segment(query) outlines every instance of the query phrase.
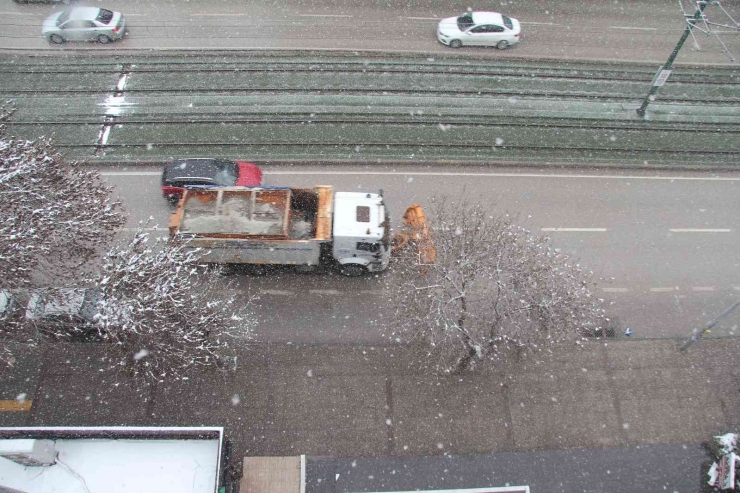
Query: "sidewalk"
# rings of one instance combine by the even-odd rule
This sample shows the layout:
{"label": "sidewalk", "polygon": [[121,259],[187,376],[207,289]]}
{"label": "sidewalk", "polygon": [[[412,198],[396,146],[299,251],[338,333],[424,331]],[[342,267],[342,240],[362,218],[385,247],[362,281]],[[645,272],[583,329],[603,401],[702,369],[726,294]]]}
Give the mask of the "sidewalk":
{"label": "sidewalk", "polygon": [[0,412],[1,426],[124,425],[224,425],[234,446],[234,457],[260,456],[402,457],[407,456],[616,447],[644,444],[698,443],[715,433],[736,427],[740,421],[738,383],[740,372],[734,364],[740,343],[734,339],[703,339],[685,355],[679,354],[675,340],[631,340],[587,343],[584,349],[567,348],[551,356],[533,356],[511,370],[508,378],[490,368],[460,376],[440,378],[407,367],[409,362],[400,347],[381,347],[265,345],[254,347],[239,357],[239,369],[223,376],[213,372],[191,376],[189,380],[137,390],[123,377],[103,377],[99,370],[99,346],[79,346],[70,351],[48,352],[42,369],[28,359],[2,375],[2,399],[11,399],[24,392],[33,403],[29,412]]}

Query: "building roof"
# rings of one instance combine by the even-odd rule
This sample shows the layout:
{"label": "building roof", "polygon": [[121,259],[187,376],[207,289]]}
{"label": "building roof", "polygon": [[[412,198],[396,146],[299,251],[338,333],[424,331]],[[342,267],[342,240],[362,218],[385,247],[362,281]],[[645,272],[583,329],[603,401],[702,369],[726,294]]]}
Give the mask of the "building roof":
{"label": "building roof", "polygon": [[[0,428],[0,486],[30,493],[47,493],[63,491],[67,493],[88,493],[92,491],[104,491],[108,493],[128,493],[138,491],[156,491],[160,493],[215,493],[218,488],[223,428],[170,428],[88,427],[84,428]],[[52,445],[56,458],[55,464],[44,466],[25,466],[8,458],[16,447],[22,453],[26,453],[33,448],[29,442],[33,439]]]}

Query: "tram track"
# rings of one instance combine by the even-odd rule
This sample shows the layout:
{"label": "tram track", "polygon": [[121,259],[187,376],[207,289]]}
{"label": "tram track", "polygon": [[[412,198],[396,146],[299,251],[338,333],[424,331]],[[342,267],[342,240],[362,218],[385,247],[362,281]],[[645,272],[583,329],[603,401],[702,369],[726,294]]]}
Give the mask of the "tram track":
{"label": "tram track", "polygon": [[740,71],[728,68],[686,68],[661,93],[656,114],[648,119],[637,118],[633,109],[649,86],[652,68],[585,64],[560,64],[512,62],[492,64],[490,60],[457,59],[430,57],[395,58],[310,56],[302,59],[264,56],[191,57],[173,55],[150,57],[72,57],[66,61],[33,60],[0,62],[1,97],[14,99],[20,107],[8,127],[22,135],[56,135],[57,145],[77,157],[99,160],[156,160],[158,156],[186,155],[246,156],[254,160],[314,158],[360,160],[413,160],[423,155],[428,160],[487,162],[506,159],[567,162],[585,159],[596,161],[673,162],[728,165],[740,160]]}

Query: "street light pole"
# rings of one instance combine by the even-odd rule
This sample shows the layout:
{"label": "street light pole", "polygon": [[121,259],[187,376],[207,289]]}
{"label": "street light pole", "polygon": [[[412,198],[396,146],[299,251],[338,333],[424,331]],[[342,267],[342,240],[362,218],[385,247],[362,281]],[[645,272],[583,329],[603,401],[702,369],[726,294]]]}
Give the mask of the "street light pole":
{"label": "street light pole", "polygon": [[645,115],[645,111],[650,102],[650,99],[665,82],[673,69],[672,65],[680,50],[689,35],[690,35],[696,21],[701,19],[703,15],[703,11],[711,1],[697,1],[698,8],[694,15],[687,21],[687,26],[682,36],[664,66],[660,67],[654,78],[649,92],[643,101],[641,106],[636,110],[638,115],[642,117]]}

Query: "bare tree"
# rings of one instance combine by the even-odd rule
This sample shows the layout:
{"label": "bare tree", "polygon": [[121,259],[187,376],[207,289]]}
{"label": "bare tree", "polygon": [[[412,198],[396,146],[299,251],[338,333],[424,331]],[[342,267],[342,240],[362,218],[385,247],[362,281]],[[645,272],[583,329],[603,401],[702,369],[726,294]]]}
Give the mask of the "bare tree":
{"label": "bare tree", "polygon": [[[397,255],[389,282],[391,298],[395,306],[394,320],[388,335],[396,341],[409,343],[422,348],[428,358],[423,360],[438,372],[457,372],[467,369],[476,361],[496,360],[504,350],[525,351],[544,350],[560,342],[577,340],[600,329],[605,320],[602,302],[593,295],[591,276],[568,257],[552,247],[548,238],[535,236],[525,229],[515,226],[509,215],[495,215],[479,205],[436,198],[430,211],[431,238],[418,239],[416,231],[409,234],[412,244]],[[431,242],[436,250],[434,261],[429,263],[428,247],[414,248],[414,243]]]}
{"label": "bare tree", "polygon": [[[84,169],[78,162],[67,162],[54,148],[50,140],[45,138],[34,141],[4,137],[4,124],[0,129],[0,290],[49,283],[60,285],[71,279],[81,278],[80,272],[91,259],[100,257],[114,233],[125,221],[120,202],[111,199],[111,188],[104,184],[98,171]],[[12,111],[4,108],[0,110],[0,122],[6,122]]]}
{"label": "bare tree", "polygon": [[197,267],[196,262],[201,252],[178,245],[163,244],[159,238],[153,246],[148,246],[149,234],[141,230],[125,248],[112,250],[108,255],[101,276],[94,282],[103,293],[95,319],[98,338],[106,342],[110,369],[126,370],[147,381],[160,381],[179,378],[191,371],[206,367],[222,368],[233,363],[233,351],[239,343],[247,341],[251,335],[253,320],[250,301],[238,303],[234,292],[218,271]]}

